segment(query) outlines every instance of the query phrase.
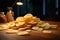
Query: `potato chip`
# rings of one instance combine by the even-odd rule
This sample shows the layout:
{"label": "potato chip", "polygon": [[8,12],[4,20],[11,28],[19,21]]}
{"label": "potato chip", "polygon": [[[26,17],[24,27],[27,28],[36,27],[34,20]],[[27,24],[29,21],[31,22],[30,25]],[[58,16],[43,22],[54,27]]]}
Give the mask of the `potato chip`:
{"label": "potato chip", "polygon": [[38,32],[39,31],[45,30],[43,28],[39,28]]}
{"label": "potato chip", "polygon": [[32,20],[36,21],[34,22],[39,22],[40,20],[40,18],[34,17],[32,17]]}
{"label": "potato chip", "polygon": [[52,29],[53,28],[57,28],[57,25],[50,25]]}
{"label": "potato chip", "polygon": [[28,29],[28,30],[25,31],[30,32],[32,31]]}
{"label": "potato chip", "polygon": [[20,26],[25,24],[25,22],[20,22],[16,23],[16,26]]}
{"label": "potato chip", "polygon": [[31,24],[35,24],[36,22],[35,23],[32,19],[31,21],[27,23]]}
{"label": "potato chip", "polygon": [[26,29],[27,28],[20,28],[17,30],[22,31]]}
{"label": "potato chip", "polygon": [[13,34],[17,33],[19,31],[17,30],[9,29],[4,31],[6,31],[6,33]]}
{"label": "potato chip", "polygon": [[33,30],[39,30],[39,27],[32,27]]}
{"label": "potato chip", "polygon": [[33,17],[33,15],[29,13],[25,15],[24,18],[29,18]]}
{"label": "potato chip", "polygon": [[2,27],[0,27],[0,31],[4,30],[4,28]]}
{"label": "potato chip", "polygon": [[30,33],[26,31],[21,31],[16,34],[18,35],[22,35],[20,36],[24,35],[28,35]]}
{"label": "potato chip", "polygon": [[19,26],[15,26],[8,28],[11,29],[15,30],[19,29]]}
{"label": "potato chip", "polygon": [[16,21],[20,22],[18,21],[24,21],[24,17],[18,17],[17,16]]}
{"label": "potato chip", "polygon": [[45,33],[52,33],[52,31],[48,30],[45,30],[41,32]]}

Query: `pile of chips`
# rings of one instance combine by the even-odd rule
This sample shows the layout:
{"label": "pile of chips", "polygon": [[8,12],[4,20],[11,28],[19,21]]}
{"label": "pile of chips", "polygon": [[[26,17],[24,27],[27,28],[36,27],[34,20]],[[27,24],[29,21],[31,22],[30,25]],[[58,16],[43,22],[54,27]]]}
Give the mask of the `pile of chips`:
{"label": "pile of chips", "polygon": [[41,30],[39,31],[46,30],[52,28],[56,28],[58,26],[56,25],[50,25],[50,24],[40,20],[40,18],[36,18],[38,17],[31,15],[33,14],[26,14],[25,16],[17,17],[16,20],[5,24],[1,25],[0,30],[3,30],[7,33],[20,35],[25,35],[30,33],[32,29],[33,30],[38,30],[36,31]]}

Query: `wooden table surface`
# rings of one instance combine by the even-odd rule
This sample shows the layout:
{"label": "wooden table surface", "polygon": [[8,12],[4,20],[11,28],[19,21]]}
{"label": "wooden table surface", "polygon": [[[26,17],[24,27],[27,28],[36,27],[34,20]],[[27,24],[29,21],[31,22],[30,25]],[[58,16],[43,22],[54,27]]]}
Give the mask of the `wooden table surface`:
{"label": "wooden table surface", "polygon": [[49,34],[42,33],[41,31],[35,31],[31,30],[33,31],[29,34],[31,35],[22,36],[18,36],[14,34],[6,34],[5,32],[1,31],[0,32],[0,40],[60,40],[60,22],[50,21],[45,21],[48,22],[51,24],[55,24],[59,26],[55,29],[51,30],[53,32]]}

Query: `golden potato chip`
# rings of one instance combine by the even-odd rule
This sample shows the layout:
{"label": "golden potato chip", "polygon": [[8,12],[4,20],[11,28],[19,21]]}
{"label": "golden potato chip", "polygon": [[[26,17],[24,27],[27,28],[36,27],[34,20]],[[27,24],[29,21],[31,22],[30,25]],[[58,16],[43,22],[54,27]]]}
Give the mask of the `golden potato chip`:
{"label": "golden potato chip", "polygon": [[34,22],[39,22],[40,20],[40,19],[36,17],[32,17],[32,20],[36,21]]}
{"label": "golden potato chip", "polygon": [[25,21],[28,25],[28,21],[29,22],[33,19],[31,18],[25,18]]}
{"label": "golden potato chip", "polygon": [[20,27],[18,26],[13,26],[15,27],[11,27],[8,29],[12,29],[16,30]]}
{"label": "golden potato chip", "polygon": [[29,27],[23,27],[21,28],[17,29],[19,30],[25,30],[31,28]]}
{"label": "golden potato chip", "polygon": [[39,30],[39,27],[35,27],[37,26],[31,28],[34,30]]}
{"label": "golden potato chip", "polygon": [[6,33],[13,34],[17,33],[19,31],[17,30],[9,29],[4,31],[6,31]]}
{"label": "golden potato chip", "polygon": [[31,27],[33,25],[26,25],[27,27]]}
{"label": "golden potato chip", "polygon": [[18,17],[17,16],[16,21],[20,22],[18,21],[24,21],[24,17]]}
{"label": "golden potato chip", "polygon": [[51,28],[57,28],[57,25],[50,25]]}
{"label": "golden potato chip", "polygon": [[21,28],[26,27],[26,24],[19,26]]}
{"label": "golden potato chip", "polygon": [[52,31],[48,30],[45,30],[41,32],[45,33],[52,33]]}
{"label": "golden potato chip", "polygon": [[16,34],[18,35],[22,35],[20,36],[24,35],[28,35],[30,33],[26,31],[21,31]]}
{"label": "golden potato chip", "polygon": [[27,28],[20,28],[17,30],[22,31],[26,29]]}
{"label": "golden potato chip", "polygon": [[33,15],[29,13],[25,15],[24,18],[29,18],[33,17]]}
{"label": "golden potato chip", "polygon": [[0,27],[0,31],[4,30],[4,28],[2,27]]}
{"label": "golden potato chip", "polygon": [[25,31],[30,32],[32,31],[28,29],[28,30]]}
{"label": "golden potato chip", "polygon": [[16,26],[20,26],[25,24],[25,22],[20,22],[16,23]]}
{"label": "golden potato chip", "polygon": [[10,24],[5,24],[1,26],[5,29],[8,29],[10,26]]}
{"label": "golden potato chip", "polygon": [[40,25],[41,25],[47,22],[41,21],[37,23]]}
{"label": "golden potato chip", "polygon": [[34,22],[32,19],[30,22],[27,22],[32,25],[37,23],[38,22]]}
{"label": "golden potato chip", "polygon": [[38,32],[39,31],[42,31],[43,29],[44,28],[39,28]]}

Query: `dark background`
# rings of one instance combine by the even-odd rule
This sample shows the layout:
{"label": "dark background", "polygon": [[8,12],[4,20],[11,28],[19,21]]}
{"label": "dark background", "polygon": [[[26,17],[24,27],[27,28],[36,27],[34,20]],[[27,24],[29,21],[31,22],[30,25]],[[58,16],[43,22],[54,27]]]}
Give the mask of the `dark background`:
{"label": "dark background", "polygon": [[[43,11],[43,2],[44,0],[28,0],[30,1],[26,0],[21,0],[24,4],[24,6],[20,7],[19,6],[20,11],[21,11],[19,15],[18,15],[17,10],[18,7],[15,3],[16,0],[0,0],[0,12],[5,11],[3,12],[7,12],[7,7],[11,6],[13,9],[13,10],[15,13],[15,18],[18,16],[24,15],[27,13],[33,13],[31,14],[35,15],[43,20],[46,19],[50,18],[51,19],[60,21],[60,15],[59,10],[60,8],[58,7],[57,9],[56,6],[55,7],[56,4],[56,0],[45,0],[46,5],[46,10],[45,8],[46,11],[44,16]],[[56,11],[58,11],[58,14],[56,16]],[[59,5],[60,7],[60,4],[58,4]],[[60,1],[59,0],[59,2],[60,2]],[[13,6],[14,7],[12,7],[12,6]]]}

